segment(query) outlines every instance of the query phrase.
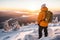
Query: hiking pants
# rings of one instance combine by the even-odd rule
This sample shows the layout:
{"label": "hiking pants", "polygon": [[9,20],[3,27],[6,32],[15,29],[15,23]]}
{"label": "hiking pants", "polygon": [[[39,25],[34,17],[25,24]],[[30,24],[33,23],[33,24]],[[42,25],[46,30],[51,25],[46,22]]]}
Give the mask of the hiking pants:
{"label": "hiking pants", "polygon": [[39,38],[41,38],[43,33],[42,34],[42,30],[44,30],[44,36],[47,37],[48,36],[48,32],[47,27],[43,27],[38,25],[39,27],[38,32]]}

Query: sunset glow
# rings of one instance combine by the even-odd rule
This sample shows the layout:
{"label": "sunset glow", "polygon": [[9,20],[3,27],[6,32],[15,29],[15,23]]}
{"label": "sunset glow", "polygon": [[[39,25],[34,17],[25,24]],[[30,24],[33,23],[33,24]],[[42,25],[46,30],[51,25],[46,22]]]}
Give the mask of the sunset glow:
{"label": "sunset glow", "polygon": [[21,10],[21,9],[34,11],[36,10],[40,10],[42,4],[45,3],[46,3],[46,4],[50,11],[51,10],[60,10],[60,0],[0,0],[0,10]]}

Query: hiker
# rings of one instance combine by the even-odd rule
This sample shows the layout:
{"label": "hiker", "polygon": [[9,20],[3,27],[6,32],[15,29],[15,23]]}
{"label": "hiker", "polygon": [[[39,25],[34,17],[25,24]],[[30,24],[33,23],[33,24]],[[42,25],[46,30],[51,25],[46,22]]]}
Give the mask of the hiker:
{"label": "hiker", "polygon": [[53,14],[51,11],[48,11],[48,7],[47,9],[46,4],[44,4],[41,6],[41,10],[38,16],[38,24],[39,28],[38,31],[39,37],[38,38],[39,40],[42,36],[42,31],[44,28],[44,36],[47,37],[48,36],[48,32],[47,27],[48,29],[48,23],[52,22]]}

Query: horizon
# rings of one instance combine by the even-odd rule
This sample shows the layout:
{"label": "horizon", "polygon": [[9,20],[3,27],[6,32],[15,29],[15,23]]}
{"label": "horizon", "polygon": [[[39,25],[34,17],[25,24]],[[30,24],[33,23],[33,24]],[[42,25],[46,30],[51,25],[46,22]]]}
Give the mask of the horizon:
{"label": "horizon", "polygon": [[16,11],[14,12],[18,11],[19,13],[19,11],[26,12],[33,12],[33,14],[36,13],[38,13],[40,10],[42,4],[46,3],[46,7],[47,6],[49,10],[53,12],[54,11],[59,11],[60,13],[60,0],[0,0],[0,10],[12,11]]}
{"label": "horizon", "polygon": [[59,11],[60,9],[60,0],[0,0],[0,10],[26,10],[33,11],[40,10],[41,6],[41,5],[45,3],[46,5],[49,9],[49,10],[54,11]]}

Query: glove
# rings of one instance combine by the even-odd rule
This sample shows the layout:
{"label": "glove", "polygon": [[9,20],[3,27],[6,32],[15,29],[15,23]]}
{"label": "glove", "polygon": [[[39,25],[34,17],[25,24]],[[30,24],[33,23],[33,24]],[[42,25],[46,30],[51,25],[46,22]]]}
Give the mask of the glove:
{"label": "glove", "polygon": [[38,25],[39,25],[39,24],[38,23]]}

